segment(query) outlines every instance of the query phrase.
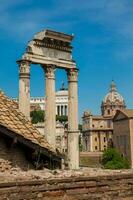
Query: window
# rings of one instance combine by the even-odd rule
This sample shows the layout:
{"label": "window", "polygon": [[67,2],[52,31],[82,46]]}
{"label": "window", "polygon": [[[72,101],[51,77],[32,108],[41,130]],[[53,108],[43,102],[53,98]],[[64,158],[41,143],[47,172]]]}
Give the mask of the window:
{"label": "window", "polygon": [[110,128],[111,126],[111,121],[109,119],[107,122],[107,127]]}
{"label": "window", "polygon": [[97,150],[97,146],[95,146],[95,150]]}
{"label": "window", "polygon": [[93,123],[92,127],[94,128],[95,126]]}
{"label": "window", "polygon": [[104,151],[106,149],[106,145],[104,145]]}
{"label": "window", "polygon": [[95,141],[97,141],[97,137],[95,137]]}
{"label": "window", "polygon": [[67,105],[65,105],[65,116],[67,116]]}
{"label": "window", "polygon": [[104,142],[106,142],[106,137],[104,137]]}
{"label": "window", "polygon": [[60,106],[57,106],[57,115],[60,115]]}
{"label": "window", "polygon": [[61,115],[65,114],[63,112],[63,106],[61,106]]}
{"label": "window", "polygon": [[110,115],[110,110],[108,108],[108,115]]}

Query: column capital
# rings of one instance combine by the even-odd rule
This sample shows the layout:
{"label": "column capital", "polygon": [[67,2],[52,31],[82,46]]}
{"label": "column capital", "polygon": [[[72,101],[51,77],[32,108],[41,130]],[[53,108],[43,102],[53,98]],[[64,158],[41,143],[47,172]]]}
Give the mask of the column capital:
{"label": "column capital", "polygon": [[28,60],[24,59],[19,60],[15,61],[18,63],[16,64],[22,65],[20,64],[25,64],[30,65],[32,62]]}
{"label": "column capital", "polygon": [[55,66],[53,65],[44,65],[46,66],[42,66],[44,70],[46,78],[53,79],[55,79]]}
{"label": "column capital", "polygon": [[31,62],[27,60],[20,60],[16,62],[19,64],[19,72],[20,76],[29,76],[30,74],[30,66]]}
{"label": "column capital", "polygon": [[67,74],[69,83],[70,82],[77,82],[78,80],[78,69],[76,68],[70,68],[72,69],[67,69]]}

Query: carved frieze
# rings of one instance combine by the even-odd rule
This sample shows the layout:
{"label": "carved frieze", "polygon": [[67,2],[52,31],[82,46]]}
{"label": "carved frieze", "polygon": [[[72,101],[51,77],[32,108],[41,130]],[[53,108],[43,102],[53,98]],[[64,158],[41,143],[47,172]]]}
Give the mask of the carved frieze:
{"label": "carved frieze", "polygon": [[63,51],[70,52],[71,54],[72,50],[72,47],[69,42],[65,42],[63,41],[50,38],[45,38],[41,41],[42,40],[33,40],[35,41],[35,45],[41,47],[43,47],[55,49]]}
{"label": "carved frieze", "polygon": [[[71,67],[72,65],[71,69],[75,64],[75,63],[72,57],[72,50],[73,48],[71,44],[72,41],[74,36],[73,35],[69,35],[62,33],[57,32],[48,30],[44,31],[42,31],[36,34],[32,40],[28,43],[25,54],[23,55],[23,59],[25,59],[25,58],[36,64],[37,62],[41,64],[50,64],[47,62],[52,61],[51,65],[53,63],[59,67],[69,68],[69,63]],[[65,64],[66,61],[66,66]]]}

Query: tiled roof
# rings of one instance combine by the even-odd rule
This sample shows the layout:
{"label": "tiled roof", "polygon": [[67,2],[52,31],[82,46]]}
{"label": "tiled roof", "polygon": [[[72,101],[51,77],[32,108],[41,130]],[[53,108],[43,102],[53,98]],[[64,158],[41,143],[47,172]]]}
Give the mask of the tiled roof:
{"label": "tiled roof", "polygon": [[132,118],[133,116],[133,109],[125,109],[120,112],[123,112],[128,118]]}
{"label": "tiled roof", "polygon": [[2,91],[0,91],[0,125],[4,126],[5,127],[9,130],[13,132],[27,140],[28,140],[33,143],[40,146],[41,147],[46,149],[52,153],[55,153],[54,150],[46,140],[32,124],[18,109],[16,102],[6,97]]}

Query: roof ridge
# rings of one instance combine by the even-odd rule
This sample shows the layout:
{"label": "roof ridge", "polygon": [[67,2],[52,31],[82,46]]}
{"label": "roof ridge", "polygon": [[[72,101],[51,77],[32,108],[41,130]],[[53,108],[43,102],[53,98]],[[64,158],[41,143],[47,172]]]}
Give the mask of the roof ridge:
{"label": "roof ridge", "polygon": [[3,91],[1,92],[0,93],[0,123],[8,129],[11,130],[17,134],[20,135],[26,139],[31,140],[32,143],[35,143],[39,145],[44,148],[48,149],[53,152],[55,153],[54,149],[53,148],[48,142],[45,137],[44,138],[41,134],[28,119],[29,118],[25,117],[23,113],[19,110],[14,101],[5,95]]}

